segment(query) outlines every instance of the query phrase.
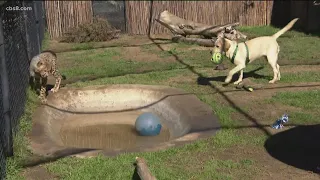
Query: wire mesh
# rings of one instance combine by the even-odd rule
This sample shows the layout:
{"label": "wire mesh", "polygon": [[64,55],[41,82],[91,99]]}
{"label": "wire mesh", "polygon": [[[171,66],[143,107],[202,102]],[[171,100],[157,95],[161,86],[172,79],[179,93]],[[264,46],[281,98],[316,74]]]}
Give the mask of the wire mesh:
{"label": "wire mesh", "polygon": [[[2,76],[0,82],[0,102],[1,100],[0,109],[0,180],[5,179],[6,169],[6,155],[11,153],[6,152],[9,148],[5,148],[13,143],[7,141],[12,141],[13,138],[7,136],[13,136],[19,129],[19,120],[24,111],[25,104],[27,96],[26,93],[28,87],[29,77],[29,63],[32,57],[40,52],[41,42],[44,37],[45,25],[43,3],[42,1],[8,1],[1,5],[0,10],[2,22],[3,36],[3,43],[0,47],[4,47],[4,53],[0,53],[0,57],[5,60],[5,66],[0,68],[0,76]],[[5,97],[3,91],[5,90],[9,92],[9,110],[4,109]],[[10,127],[5,123],[4,113],[9,112]],[[8,86],[3,85],[4,80],[8,82]],[[10,134],[11,130],[13,135]]]}

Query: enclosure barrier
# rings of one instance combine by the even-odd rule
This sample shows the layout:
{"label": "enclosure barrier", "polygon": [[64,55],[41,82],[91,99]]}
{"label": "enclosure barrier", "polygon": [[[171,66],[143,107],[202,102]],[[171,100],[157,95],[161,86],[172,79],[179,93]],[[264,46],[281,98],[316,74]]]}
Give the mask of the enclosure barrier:
{"label": "enclosure barrier", "polygon": [[44,7],[42,1],[27,1],[23,2],[19,1],[1,1],[0,6],[0,89],[0,170],[0,180],[6,179],[6,158],[14,155],[13,150],[13,138],[19,128],[19,120],[24,111],[26,99],[26,92],[28,87],[29,77],[29,63],[32,57],[40,52],[41,43],[44,37],[45,22],[44,15]]}
{"label": "enclosure barrier", "polygon": [[98,16],[107,19],[111,25],[125,33],[139,35],[171,33],[154,20],[162,12],[166,10],[177,16],[188,20],[205,24],[216,25],[238,22],[243,26],[250,26],[273,25],[277,27],[283,27],[291,20],[297,17],[301,19],[294,27],[307,32],[319,31],[320,25],[318,18],[320,16],[319,5],[311,1],[275,1],[271,0],[255,1],[250,0],[240,1],[158,1],[154,0],[136,1],[100,1],[96,0],[90,1],[54,1],[46,1],[46,8],[48,27],[48,32],[51,39],[58,39],[71,28],[77,27],[81,24],[85,23],[92,22],[94,16]]}

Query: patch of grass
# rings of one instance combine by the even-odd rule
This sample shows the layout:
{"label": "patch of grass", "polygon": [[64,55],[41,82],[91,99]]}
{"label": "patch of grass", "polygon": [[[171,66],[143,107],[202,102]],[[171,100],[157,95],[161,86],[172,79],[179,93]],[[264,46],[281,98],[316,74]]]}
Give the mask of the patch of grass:
{"label": "patch of grass", "polygon": [[215,65],[210,60],[210,55],[209,51],[201,50],[197,50],[193,49],[186,52],[180,52],[182,51],[177,52],[178,55],[183,62],[192,66],[193,67],[214,67]]}
{"label": "patch of grass", "polygon": [[280,92],[271,98],[264,101],[267,103],[280,103],[289,106],[300,108],[302,109],[301,112],[292,110],[287,112],[289,115],[289,122],[293,124],[295,124],[302,125],[320,123],[320,119],[318,118],[320,114],[320,109],[319,111],[320,105],[319,106],[320,98],[320,91],[318,90],[311,90],[313,91],[309,91],[287,92]]}
{"label": "patch of grass", "polygon": [[20,119],[19,126],[18,124],[19,129],[16,133],[14,137],[14,147],[13,145],[14,153],[14,157],[11,157],[7,159],[7,179],[13,180],[16,179],[23,179],[23,178],[20,173],[22,169],[21,164],[22,163],[31,155],[31,153],[27,147],[28,143],[28,141],[26,137],[26,135],[31,129],[32,125],[31,118],[34,111],[37,105],[36,104],[38,101],[36,94],[34,93],[30,90],[28,90],[27,93],[27,99],[24,113]]}
{"label": "patch of grass", "polygon": [[93,43],[74,43],[74,45],[73,45],[71,50],[74,51],[82,50],[86,50],[93,49],[94,47]]}
{"label": "patch of grass", "polygon": [[[228,172],[233,171],[241,171],[246,170],[250,168],[254,162],[253,161],[248,159],[245,159],[238,162],[236,162],[232,160],[211,160],[206,162],[204,168],[204,170],[206,172],[201,174],[201,178],[208,179],[232,179],[237,178]],[[210,171],[206,171],[206,169],[210,169]]]}
{"label": "patch of grass", "polygon": [[[289,72],[283,72],[283,69],[282,71],[280,66],[281,76],[281,80],[276,83],[287,83],[308,82],[317,82],[320,78],[320,72],[316,71],[299,71],[293,72],[295,71]],[[252,65],[248,65],[244,71],[245,77],[247,72],[256,71],[255,72],[255,74],[251,74],[251,76],[249,76],[254,82],[259,83],[266,83],[273,78],[273,71],[269,64],[250,64]],[[226,75],[225,72],[220,72],[217,74],[222,75]],[[285,68],[290,69],[291,65],[290,66],[286,66]],[[261,67],[262,67],[262,69],[255,71],[256,69],[260,68]]]}
{"label": "patch of grass", "polygon": [[240,136],[240,132],[241,131],[230,128],[232,129],[224,129],[221,131],[217,132],[217,134],[215,138],[213,140],[214,147],[219,148],[227,148],[232,147],[235,145],[249,145],[258,146],[263,145],[263,144],[267,138],[267,136],[260,134],[253,137],[252,135],[242,134]]}
{"label": "patch of grass", "polygon": [[188,179],[192,178],[201,179],[204,177],[215,177],[217,176],[222,177],[228,175],[228,174],[232,176],[235,173],[227,173],[226,171],[237,171],[249,168],[254,164],[254,161],[248,159],[244,159],[236,162],[229,160],[223,160],[208,158],[203,158],[199,159],[199,157],[204,157],[207,152],[211,151],[209,141],[203,140],[182,147],[174,148],[156,152],[123,154],[116,157],[109,158],[101,156],[87,159],[66,158],[61,159],[54,163],[46,165],[46,167],[50,172],[58,174],[64,179],[70,180],[82,178],[83,179],[128,179],[132,177],[134,168],[132,164],[136,156],[144,157],[145,158],[152,173],[159,179],[169,180],[174,179]]}
{"label": "patch of grass", "polygon": [[148,53],[156,54],[161,58],[167,58],[173,55],[171,54],[176,51],[174,50],[177,48],[172,48],[171,50],[167,51],[163,51],[157,47],[158,46],[154,44],[152,45],[145,45],[141,46],[141,50]]}
{"label": "patch of grass", "polygon": [[167,58],[173,55],[171,54],[175,52],[175,49],[171,49],[173,50],[165,51],[160,51],[159,53],[159,57],[163,58]]}
{"label": "patch of grass", "polygon": [[177,69],[185,67],[177,62],[140,62],[133,59],[123,59],[120,52],[115,48],[109,48],[102,51],[89,50],[79,53],[65,53],[58,58],[64,59],[64,62],[61,62],[61,67],[60,65],[61,72],[69,78],[76,77],[94,76],[103,77],[108,77],[119,76],[127,74],[138,73],[142,73],[150,71],[155,71]]}
{"label": "patch of grass", "polygon": [[176,48],[189,48],[191,46],[199,46],[191,43],[178,42],[180,43],[176,43],[174,44]]}
{"label": "patch of grass", "polygon": [[141,48],[142,51],[152,53],[156,53],[160,51],[157,45],[155,44],[144,44],[146,45],[142,45]]}
{"label": "patch of grass", "polygon": [[310,71],[307,71],[303,72],[287,73],[283,73],[283,75],[281,75],[281,82],[285,83],[302,82],[317,82],[320,78],[320,72],[315,71],[315,72]]}
{"label": "patch of grass", "polygon": [[41,51],[47,50],[49,48],[50,38],[49,37],[49,33],[46,31],[45,30],[44,37],[44,38],[42,42]]}
{"label": "patch of grass", "polygon": [[309,112],[289,112],[289,117],[291,121],[290,123],[296,124],[299,125],[313,124],[320,123],[320,119],[314,115]]}
{"label": "patch of grass", "polygon": [[279,58],[279,62],[286,62],[286,64],[301,64],[320,63],[320,54],[319,50],[320,48],[320,44],[319,42],[320,38],[309,36],[311,37],[305,37],[285,38],[281,38],[281,37],[277,40],[279,44],[280,48]]}
{"label": "patch of grass", "polygon": [[273,96],[271,100],[273,102],[279,102],[286,105],[297,107],[301,108],[305,110],[310,110],[314,111],[319,112],[320,106],[320,90],[310,90],[312,91],[308,91],[288,92],[280,92]]}
{"label": "patch of grass", "polygon": [[176,69],[176,70],[165,71],[157,72],[152,72],[140,74],[128,74],[111,78],[100,78],[96,80],[92,81],[90,81],[78,82],[71,85],[71,86],[78,87],[83,87],[91,85],[115,84],[150,84],[148,85],[155,84],[165,84],[165,83],[169,78],[174,77],[180,74],[181,73],[185,72],[185,70]]}

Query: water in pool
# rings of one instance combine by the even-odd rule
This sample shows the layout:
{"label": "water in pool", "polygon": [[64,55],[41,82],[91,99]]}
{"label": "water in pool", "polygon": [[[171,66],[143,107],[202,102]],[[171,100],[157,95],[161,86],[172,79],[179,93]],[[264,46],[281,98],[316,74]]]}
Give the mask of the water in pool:
{"label": "water in pool", "polygon": [[129,111],[131,112],[112,113],[90,114],[81,114],[73,115],[63,121],[65,122],[62,126],[60,133],[61,138],[64,145],[70,147],[90,148],[105,149],[128,149],[135,148],[140,146],[152,144],[156,144],[168,141],[170,138],[170,134],[168,129],[163,123],[160,134],[157,136],[139,136],[134,127],[135,121],[138,116],[144,112],[138,111]]}

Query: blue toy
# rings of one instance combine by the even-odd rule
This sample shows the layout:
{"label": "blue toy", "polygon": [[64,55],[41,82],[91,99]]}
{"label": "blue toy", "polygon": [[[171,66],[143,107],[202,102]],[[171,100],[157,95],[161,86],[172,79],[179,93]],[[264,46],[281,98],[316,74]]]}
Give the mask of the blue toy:
{"label": "blue toy", "polygon": [[161,130],[162,126],[159,117],[151,113],[142,113],[137,119],[135,123],[135,127],[137,132],[142,136],[155,136],[159,134]]}
{"label": "blue toy", "polygon": [[272,128],[277,129],[282,129],[284,127],[283,124],[288,122],[289,119],[287,114],[284,114],[280,119],[276,120],[276,121],[272,126]]}

